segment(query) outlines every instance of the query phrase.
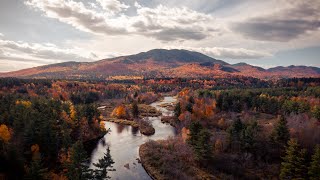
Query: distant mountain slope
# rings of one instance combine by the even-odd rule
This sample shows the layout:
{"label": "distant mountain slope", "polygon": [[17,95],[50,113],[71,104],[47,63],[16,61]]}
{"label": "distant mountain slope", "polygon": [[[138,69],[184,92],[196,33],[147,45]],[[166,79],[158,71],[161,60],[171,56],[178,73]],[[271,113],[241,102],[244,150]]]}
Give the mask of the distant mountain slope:
{"label": "distant mountain slope", "polygon": [[305,77],[320,77],[320,68],[315,67],[299,66],[277,67],[268,69],[264,69],[260,67],[254,66],[244,63],[240,63],[231,65],[221,60],[218,60],[197,52],[173,49],[173,50],[156,49],[133,55],[117,57],[93,62],[67,62],[43,66],[27,69],[6,73],[0,73],[0,77],[40,78],[92,79],[105,79],[111,76],[133,76],[156,77],[229,77],[239,75],[244,76],[248,76],[267,79],[272,78]]}

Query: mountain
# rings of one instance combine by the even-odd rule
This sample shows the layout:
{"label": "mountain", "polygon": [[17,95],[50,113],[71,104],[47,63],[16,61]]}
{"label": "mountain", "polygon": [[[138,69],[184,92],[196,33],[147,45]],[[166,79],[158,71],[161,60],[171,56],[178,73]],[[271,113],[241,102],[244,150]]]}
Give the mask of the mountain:
{"label": "mountain", "polygon": [[268,69],[264,69],[260,67],[250,65],[245,63],[229,64],[221,60],[215,59],[200,53],[186,50],[180,50],[174,49],[172,50],[158,49],[148,51],[133,55],[117,57],[113,58],[100,60],[95,62],[68,62],[49,65],[32,68],[6,73],[1,73],[0,77],[38,78],[51,78],[84,79],[116,79],[120,77],[123,78],[151,77],[191,77],[195,78],[200,77],[221,77],[244,76],[248,76],[266,79],[273,78],[306,77],[320,77],[320,68],[315,67],[301,66],[276,67]]}

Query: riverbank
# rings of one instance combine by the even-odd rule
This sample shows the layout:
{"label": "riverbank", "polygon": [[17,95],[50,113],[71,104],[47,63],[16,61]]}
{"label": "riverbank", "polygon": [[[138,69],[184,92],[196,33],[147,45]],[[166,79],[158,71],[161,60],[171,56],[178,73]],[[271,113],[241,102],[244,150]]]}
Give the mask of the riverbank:
{"label": "riverbank", "polygon": [[141,134],[149,136],[154,134],[155,132],[155,130],[151,123],[150,123],[147,121],[142,119],[140,120],[128,120],[122,119],[110,118],[106,118],[105,121],[116,123],[118,124],[130,126],[134,128],[138,128]]}
{"label": "riverbank", "polygon": [[141,145],[139,149],[139,154],[142,165],[145,169],[148,174],[154,179],[160,180],[171,179],[203,179],[207,180],[218,179],[209,173],[204,171],[198,167],[195,161],[193,160],[191,155],[192,151],[185,143],[178,139],[167,139],[169,140],[150,141],[146,143]]}

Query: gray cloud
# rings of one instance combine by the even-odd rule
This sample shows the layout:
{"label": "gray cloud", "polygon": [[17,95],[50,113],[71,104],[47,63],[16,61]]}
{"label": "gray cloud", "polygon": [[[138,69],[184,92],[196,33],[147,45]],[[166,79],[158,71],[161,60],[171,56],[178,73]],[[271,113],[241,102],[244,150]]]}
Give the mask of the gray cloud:
{"label": "gray cloud", "polygon": [[94,60],[92,59],[97,57],[92,54],[93,53],[86,55],[81,55],[78,53],[76,53],[74,49],[62,49],[52,44],[27,43],[23,42],[18,42],[7,40],[0,39],[0,51],[1,59],[17,60],[21,60],[28,59],[35,62],[37,61],[44,60],[50,60],[73,61],[89,61]]}
{"label": "gray cloud", "polygon": [[288,7],[283,9],[276,13],[264,16],[251,18],[243,22],[236,23],[231,28],[236,32],[238,32],[247,37],[252,38],[257,40],[286,42],[296,38],[310,31],[317,31],[320,27],[320,3],[315,1],[311,0],[300,1],[288,0],[287,5]]}
{"label": "gray cloud", "polygon": [[129,6],[116,0],[96,0],[100,4],[104,11],[101,12],[87,7],[81,2],[58,0],[30,0],[25,3],[31,7],[40,10],[44,12],[46,16],[57,19],[62,22],[69,24],[78,29],[89,32],[107,35],[127,35],[134,34],[151,37],[162,41],[183,40],[199,40],[211,36],[216,32],[217,28],[213,28],[214,21],[212,17],[208,15],[194,11],[185,7],[181,8],[171,8],[161,5],[154,8],[143,7],[137,3],[135,3],[137,14],[132,16],[128,16],[122,13]]}

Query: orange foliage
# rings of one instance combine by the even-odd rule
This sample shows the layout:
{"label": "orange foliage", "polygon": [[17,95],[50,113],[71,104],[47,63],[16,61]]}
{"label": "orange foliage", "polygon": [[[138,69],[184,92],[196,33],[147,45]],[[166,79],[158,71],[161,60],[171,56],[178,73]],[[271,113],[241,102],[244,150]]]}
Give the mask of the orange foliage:
{"label": "orange foliage", "polygon": [[40,159],[40,155],[41,157],[40,153],[40,149],[38,144],[35,144],[31,146],[32,158],[33,159]]}
{"label": "orange foliage", "polygon": [[119,105],[121,106],[116,107],[113,111],[111,115],[111,116],[119,118],[126,118],[127,116],[126,107],[123,105]]}
{"label": "orange foliage", "polygon": [[214,146],[215,150],[215,152],[222,152],[223,150],[223,146],[224,148],[223,143],[220,139],[217,139]]}
{"label": "orange foliage", "polygon": [[0,139],[6,143],[11,139],[11,134],[8,127],[4,124],[0,125]]}
{"label": "orange foliage", "polygon": [[190,130],[185,127],[183,127],[181,131],[181,135],[184,142],[186,142],[186,141],[189,137]]}

